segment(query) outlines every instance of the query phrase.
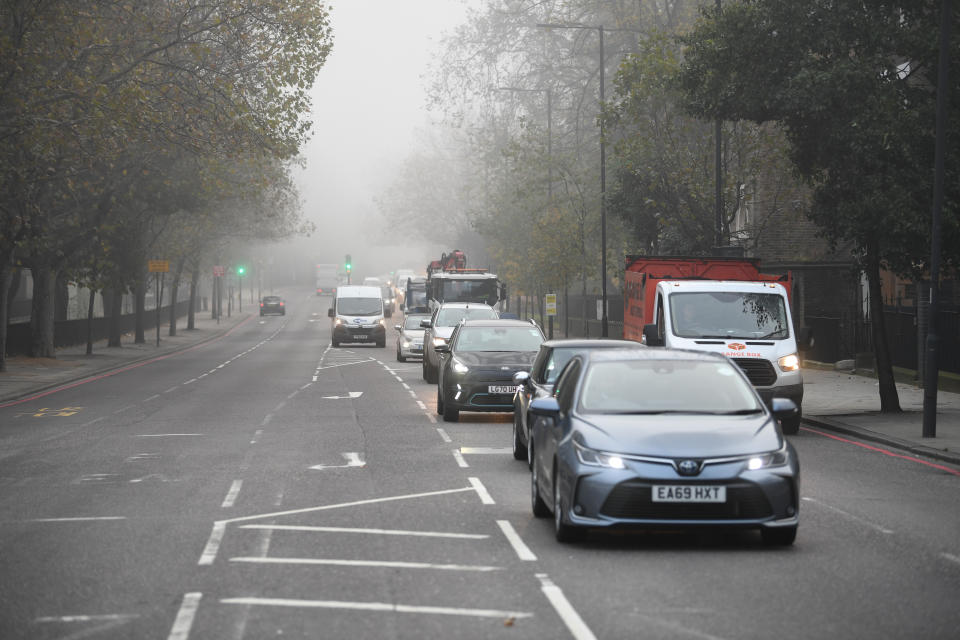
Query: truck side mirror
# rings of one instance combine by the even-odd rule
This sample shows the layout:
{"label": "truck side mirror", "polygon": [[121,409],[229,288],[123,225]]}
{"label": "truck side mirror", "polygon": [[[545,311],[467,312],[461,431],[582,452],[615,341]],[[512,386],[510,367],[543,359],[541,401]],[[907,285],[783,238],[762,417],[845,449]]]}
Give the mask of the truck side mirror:
{"label": "truck side mirror", "polygon": [[335,314],[334,315],[334,310],[333,308],[329,308],[328,311],[328,317],[333,318]]}
{"label": "truck side mirror", "polygon": [[643,330],[643,335],[645,344],[650,347],[664,346],[664,341],[659,337],[657,324],[645,324]]}

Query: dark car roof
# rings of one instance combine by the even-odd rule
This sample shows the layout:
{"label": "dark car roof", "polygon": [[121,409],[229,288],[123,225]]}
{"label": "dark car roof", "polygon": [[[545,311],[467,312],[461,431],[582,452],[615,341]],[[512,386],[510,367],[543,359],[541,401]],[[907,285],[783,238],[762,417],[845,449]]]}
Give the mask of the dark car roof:
{"label": "dark car roof", "polygon": [[683,349],[663,348],[647,348],[641,349],[630,348],[608,349],[588,350],[584,355],[592,361],[641,360],[669,360],[708,361],[725,360],[726,358],[721,354],[709,352]]}
{"label": "dark car roof", "polygon": [[610,348],[635,348],[639,347],[646,348],[642,343],[626,340],[595,338],[568,338],[566,339],[555,339],[546,341],[542,343],[542,347],[557,348],[571,348],[584,349],[601,348],[605,349]]}

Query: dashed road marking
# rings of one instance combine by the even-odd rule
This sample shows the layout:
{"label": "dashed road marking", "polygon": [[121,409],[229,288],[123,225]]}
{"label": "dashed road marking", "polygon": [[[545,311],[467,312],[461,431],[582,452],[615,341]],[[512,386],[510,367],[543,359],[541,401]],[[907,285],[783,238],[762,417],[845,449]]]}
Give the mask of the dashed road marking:
{"label": "dashed road marking", "polygon": [[438,428],[436,429],[439,434],[443,440],[443,441],[447,443],[451,443],[453,441],[443,428]]}
{"label": "dashed road marking", "polygon": [[537,557],[522,540],[509,521],[505,520],[497,520],[497,524],[513,548],[520,560],[525,561],[536,561]]}
{"label": "dashed road marking", "polygon": [[243,482],[240,478],[233,481],[229,490],[221,506],[223,508],[229,508],[233,507],[239,494]]}
{"label": "dashed road marking", "polygon": [[853,514],[810,497],[803,497],[802,500],[813,503],[840,514],[850,519],[860,523],[883,534],[889,535],[895,533],[894,531],[877,524],[873,523]]}
{"label": "dashed road marking", "polygon": [[547,574],[535,574],[541,583],[541,589],[573,636],[577,640],[597,640],[595,636],[564,595],[561,589],[550,580]]}
{"label": "dashed road marking", "polygon": [[469,465],[466,461],[461,454],[459,450],[455,449],[451,451],[459,467],[468,469]]}
{"label": "dashed road marking", "polygon": [[185,594],[180,608],[169,636],[167,640],[186,640],[189,636],[202,594],[198,592],[194,592]]}
{"label": "dashed road marking", "polygon": [[468,479],[474,489],[480,498],[482,503],[490,505],[495,504],[495,501],[481,482],[478,477],[470,477]]}

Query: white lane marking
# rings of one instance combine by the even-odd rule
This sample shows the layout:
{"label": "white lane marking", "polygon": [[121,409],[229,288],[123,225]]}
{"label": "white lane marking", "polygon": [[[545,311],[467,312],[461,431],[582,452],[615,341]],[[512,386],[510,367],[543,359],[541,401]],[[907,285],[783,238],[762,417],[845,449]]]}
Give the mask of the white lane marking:
{"label": "white lane marking", "polygon": [[443,428],[442,428],[437,427],[437,431],[443,440],[444,442],[449,443],[453,441],[450,437]]}
{"label": "white lane marking", "polygon": [[522,540],[509,521],[505,520],[497,520],[497,524],[513,548],[520,560],[525,561],[536,561],[537,557]]}
{"label": "white lane marking", "polygon": [[409,390],[409,394],[415,399],[419,398],[418,397],[417,394],[413,389]]}
{"label": "white lane marking", "polygon": [[140,453],[126,459],[125,462],[132,462],[142,460],[155,460],[160,458],[160,453]]}
{"label": "white lane marking", "polygon": [[313,375],[312,378],[312,382],[317,382],[318,378],[318,376],[317,375]]}
{"label": "white lane marking", "polygon": [[198,608],[202,593],[197,592],[185,593],[180,609],[167,640],[186,640],[189,636],[193,621]]}
{"label": "white lane marking", "polygon": [[333,396],[323,396],[322,399],[355,399],[360,397],[364,392],[348,392],[348,395],[344,396],[337,395]]}
{"label": "white lane marking", "polygon": [[427,410],[427,408],[425,404],[422,401],[418,400],[417,399],[417,403],[420,408],[425,411]]}
{"label": "white lane marking", "polygon": [[432,414],[428,412],[425,415],[431,423],[436,424],[437,422],[437,418]]}
{"label": "white lane marking", "polygon": [[54,616],[45,616],[36,618],[35,622],[40,623],[61,622],[65,623],[80,622],[120,621],[132,620],[140,616],[137,614],[96,614],[92,615],[76,615]]}
{"label": "white lane marking", "polygon": [[513,449],[508,447],[504,448],[477,447],[461,447],[459,451],[463,454],[511,454]]}
{"label": "white lane marking", "polygon": [[134,405],[128,405],[114,411],[114,414],[118,414],[133,408],[136,406]]}
{"label": "white lane marking", "polygon": [[193,383],[197,381],[199,379],[195,378],[193,378],[181,384],[184,385],[188,385]]}
{"label": "white lane marking", "polygon": [[452,453],[459,467],[464,468],[468,468],[469,466],[468,464],[461,454],[459,450],[453,449]]}
{"label": "white lane marking", "polygon": [[366,467],[366,463],[361,459],[359,453],[355,452],[344,452],[340,454],[347,460],[347,463],[343,465],[326,465],[320,464],[309,467],[309,469],[316,470],[322,470],[330,468]]}
{"label": "white lane marking", "polygon": [[311,386],[311,383],[306,383],[300,387],[300,390],[304,390]]}
{"label": "white lane marking", "polygon": [[250,442],[250,444],[256,444],[259,440],[263,433],[263,429],[259,429],[255,431],[254,437]]}
{"label": "white lane marking", "polygon": [[147,402],[151,401],[155,399],[157,399],[161,396],[159,394],[155,394],[145,399],[144,401]]}
{"label": "white lane marking", "polygon": [[474,489],[480,498],[483,504],[495,504],[494,500],[481,482],[478,477],[470,477],[468,479]]}
{"label": "white lane marking", "polygon": [[105,417],[101,416],[102,417],[95,418],[81,425],[82,427],[86,427],[101,421],[105,419]]}
{"label": "white lane marking", "polygon": [[139,483],[143,482],[147,480],[154,479],[164,483],[172,481],[168,477],[162,474],[149,474],[139,478],[134,478],[129,480],[130,483]]}
{"label": "white lane marking", "polygon": [[373,360],[368,360],[366,361],[349,362],[338,364],[329,365],[318,368],[317,372],[318,371],[339,367],[348,366],[367,363],[371,362]]}
{"label": "white lane marking", "polygon": [[241,517],[231,518],[215,523],[225,525],[229,523],[243,522],[292,515],[364,505],[442,495],[475,491],[475,487],[465,487],[465,488],[442,490],[427,492],[354,501],[329,505],[318,506]]}
{"label": "white lane marking", "polygon": [[265,426],[271,421],[273,417],[273,413],[268,413],[264,418],[260,426]]}
{"label": "white lane marking", "polygon": [[567,599],[560,588],[549,579],[547,574],[535,574],[541,583],[541,589],[561,618],[568,629],[576,640],[596,640],[596,636],[591,631]]}
{"label": "white lane marking", "polygon": [[177,390],[177,387],[173,387],[164,391],[165,395],[167,393],[171,393]]}
{"label": "white lane marking", "polygon": [[197,565],[206,566],[212,565],[216,557],[226,529],[226,522],[222,521],[214,522],[212,531],[210,536],[199,560]]}
{"label": "white lane marking", "polygon": [[221,506],[223,508],[230,508],[234,506],[244,480],[238,479],[233,481],[229,490]]}
{"label": "white lane marking", "polygon": [[960,556],[944,552],[940,554],[944,558],[956,564],[960,564]]}
{"label": "white lane marking", "polygon": [[879,532],[887,535],[895,533],[894,531],[877,524],[873,523],[853,514],[810,497],[802,497],[803,501],[811,502],[819,505],[829,510],[836,512]]}
{"label": "white lane marking", "polygon": [[299,393],[299,389],[289,394],[288,393],[287,399],[292,399]]}
{"label": "white lane marking", "polygon": [[216,369],[221,369],[227,364],[225,363],[216,367]]}
{"label": "white lane marking", "polygon": [[302,565],[368,567],[394,568],[405,569],[421,569],[478,572],[489,572],[501,570],[501,567],[480,565],[438,564],[418,562],[353,560],[318,558],[248,557],[236,557],[229,560],[233,562],[263,564]]}
{"label": "white lane marking", "polygon": [[377,535],[428,537],[462,539],[486,539],[490,536],[486,534],[475,534],[440,532],[362,528],[334,527],[299,525],[243,525],[239,528],[248,529],[267,529],[281,531],[348,533],[353,533]]}
{"label": "white lane marking", "polygon": [[168,437],[191,436],[201,436],[204,434],[196,433],[164,433],[162,434],[135,434],[134,438],[135,437]]}
{"label": "white lane marking", "polygon": [[429,606],[418,606],[388,603],[370,602],[356,602],[321,600],[305,600],[269,598],[240,597],[242,598],[224,598],[219,601],[225,604],[244,604],[266,606],[362,610],[369,611],[378,611],[400,613],[413,613],[493,618],[512,619],[530,618],[534,614],[526,612],[484,609],[475,609]]}
{"label": "white lane marking", "polygon": [[276,413],[283,409],[286,403],[286,401],[282,401],[284,402],[280,402],[273,410],[272,413]]}
{"label": "white lane marking", "polygon": [[411,388],[407,383],[402,383],[402,386],[408,390],[412,389]]}
{"label": "white lane marking", "polygon": [[103,516],[99,517],[70,517],[48,518],[39,518],[26,520],[25,522],[74,522],[97,521],[108,521],[125,520],[127,517],[119,516]]}
{"label": "white lane marking", "polygon": [[399,376],[394,376],[397,381],[403,383],[403,379]]}

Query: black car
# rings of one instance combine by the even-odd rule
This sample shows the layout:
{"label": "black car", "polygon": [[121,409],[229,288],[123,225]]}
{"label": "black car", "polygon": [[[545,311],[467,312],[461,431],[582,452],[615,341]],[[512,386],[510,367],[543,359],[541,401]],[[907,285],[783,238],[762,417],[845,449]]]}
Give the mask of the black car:
{"label": "black car", "polygon": [[555,535],[559,541],[577,540],[589,528],[632,527],[645,529],[716,528],[759,529],[765,544],[788,545],[795,541],[799,519],[800,467],[796,452],[783,434],[777,420],[795,415],[798,406],[790,399],[774,397],[769,410],[740,368],[720,354],[674,349],[617,349],[588,351],[574,356],[559,375],[554,396],[535,399],[530,406],[535,419],[530,439],[532,511],[537,518],[553,514]]}
{"label": "black car", "polygon": [[529,408],[533,399],[552,395],[557,376],[571,358],[578,353],[596,349],[625,348],[646,348],[642,343],[626,340],[578,338],[550,340],[542,343],[529,373],[522,371],[514,374],[513,380],[517,387],[514,403],[513,451],[514,459],[529,461],[527,445],[531,423]]}
{"label": "black car", "polygon": [[285,304],[283,299],[278,296],[265,296],[261,299],[260,306],[260,316],[271,314],[285,315]]}
{"label": "black car", "polygon": [[528,371],[544,336],[538,326],[530,322],[497,319],[493,320],[465,320],[456,326],[448,342],[437,346],[436,350],[441,359],[439,367],[437,399],[437,412],[447,421],[458,421],[460,411],[509,412],[513,410],[513,398],[517,389],[512,376],[519,371]]}

